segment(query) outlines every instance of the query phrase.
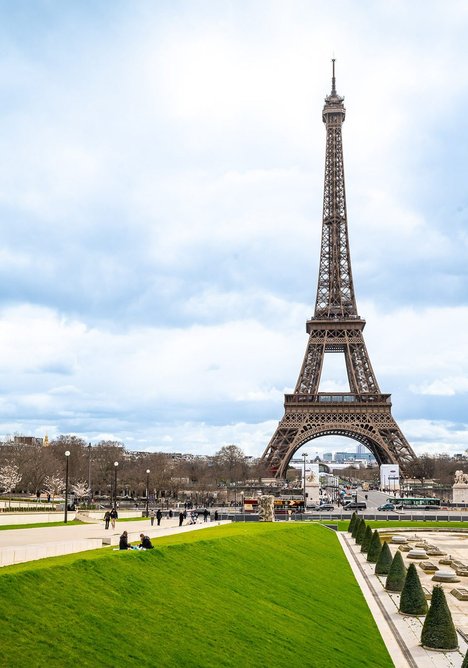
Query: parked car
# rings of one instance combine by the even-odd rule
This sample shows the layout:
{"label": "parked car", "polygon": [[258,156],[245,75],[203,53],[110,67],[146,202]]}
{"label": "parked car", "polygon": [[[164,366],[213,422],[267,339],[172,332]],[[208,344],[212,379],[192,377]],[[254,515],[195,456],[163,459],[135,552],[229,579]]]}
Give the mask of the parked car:
{"label": "parked car", "polygon": [[393,503],[385,503],[377,508],[378,511],[394,511],[396,507]]}
{"label": "parked car", "polygon": [[325,512],[332,511],[334,510],[334,506],[332,504],[328,504],[326,503],[316,507],[315,510],[321,512],[321,511]]}
{"label": "parked car", "polygon": [[343,509],[344,510],[356,510],[364,509],[368,508],[366,502],[353,502],[355,501],[344,504]]}

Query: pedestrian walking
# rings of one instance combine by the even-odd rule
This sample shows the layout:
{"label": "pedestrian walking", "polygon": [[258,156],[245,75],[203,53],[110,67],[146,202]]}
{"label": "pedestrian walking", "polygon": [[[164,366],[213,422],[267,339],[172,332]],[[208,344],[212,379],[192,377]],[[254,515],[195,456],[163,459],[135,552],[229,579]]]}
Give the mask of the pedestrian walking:
{"label": "pedestrian walking", "polygon": [[116,508],[115,507],[111,509],[110,516],[110,517],[112,528],[115,529],[115,526],[116,520],[118,517],[118,513]]}
{"label": "pedestrian walking", "polygon": [[171,520],[173,516],[173,512],[172,509],[170,509],[168,515]]}
{"label": "pedestrian walking", "polygon": [[158,509],[156,514],[157,524],[159,526],[160,526],[162,515],[161,509]]}
{"label": "pedestrian walking", "polygon": [[208,510],[205,508],[203,512],[204,523],[205,522],[206,524],[209,514],[210,514]]}
{"label": "pedestrian walking", "polygon": [[107,510],[104,516],[105,525],[105,529],[108,529],[109,527],[109,525],[111,517],[109,510],[108,512]]}
{"label": "pedestrian walking", "polygon": [[151,526],[155,525],[154,524],[155,516],[155,512],[156,511],[152,510],[150,512],[150,518]]}
{"label": "pedestrian walking", "polygon": [[182,526],[184,519],[184,514],[185,513],[181,512],[179,514],[179,527]]}
{"label": "pedestrian walking", "polygon": [[215,510],[214,516],[214,520],[217,521],[218,521],[219,517],[219,514],[217,510]]}

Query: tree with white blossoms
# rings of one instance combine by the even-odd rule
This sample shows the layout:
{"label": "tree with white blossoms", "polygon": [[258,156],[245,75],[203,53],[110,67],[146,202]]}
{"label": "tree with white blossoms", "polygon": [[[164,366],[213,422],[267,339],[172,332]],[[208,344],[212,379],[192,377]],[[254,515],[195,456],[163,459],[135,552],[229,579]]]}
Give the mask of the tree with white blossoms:
{"label": "tree with white blossoms", "polygon": [[[0,488],[3,488],[6,493],[11,493],[20,482],[22,478],[22,474],[19,473],[19,467],[16,465],[5,465],[0,468]],[[9,501],[9,508],[11,508],[11,495]]]}
{"label": "tree with white blossoms", "polygon": [[72,490],[75,495],[79,500],[85,497],[89,497],[89,488],[87,483],[83,481],[79,481],[73,485],[72,486]]}
{"label": "tree with white blossoms", "polygon": [[61,493],[65,488],[65,484],[62,478],[58,476],[55,475],[51,476],[46,476],[43,487],[45,492],[49,494],[54,500],[55,495]]}

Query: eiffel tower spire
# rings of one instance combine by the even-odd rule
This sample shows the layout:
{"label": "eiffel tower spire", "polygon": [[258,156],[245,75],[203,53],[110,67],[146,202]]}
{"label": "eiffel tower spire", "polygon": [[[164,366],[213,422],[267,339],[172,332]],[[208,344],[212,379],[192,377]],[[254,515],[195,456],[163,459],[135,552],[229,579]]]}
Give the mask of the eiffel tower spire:
{"label": "eiffel tower spire", "polygon": [[[342,139],[342,127],[345,117],[344,99],[336,92],[335,59],[332,60],[332,87],[330,95],[326,96],[322,116],[326,129],[326,148],[322,232],[317,293],[314,316],[305,324],[309,339],[294,393],[285,397],[285,413],[263,455],[263,459],[278,476],[283,476],[294,453],[306,442],[318,437],[336,434],[349,437],[365,445],[374,455],[378,463],[399,463],[403,467],[415,457],[414,453],[391,414],[390,394],[382,394],[372,367],[363,336],[365,321],[358,316],[353,284],[348,234]],[[350,391],[339,393],[326,393],[318,391],[325,353],[339,353],[344,355]]]}

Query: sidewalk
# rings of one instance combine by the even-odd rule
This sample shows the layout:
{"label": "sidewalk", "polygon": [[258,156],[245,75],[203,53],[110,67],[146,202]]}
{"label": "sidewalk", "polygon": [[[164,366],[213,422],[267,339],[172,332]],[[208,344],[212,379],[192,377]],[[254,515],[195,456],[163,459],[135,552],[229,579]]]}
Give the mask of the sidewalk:
{"label": "sidewalk", "polygon": [[111,526],[106,530],[102,521],[94,524],[73,525],[10,530],[0,531],[0,566],[10,565],[38,559],[105,547],[109,545],[118,545],[119,537],[125,529],[128,533],[131,541],[138,540],[139,534],[143,533],[150,536],[154,540],[164,536],[216,526],[230,522],[203,522],[193,525],[186,525],[179,527],[178,519],[163,519],[159,527],[155,524],[151,526],[150,520],[145,518],[133,521],[117,522],[114,530]]}
{"label": "sidewalk", "polygon": [[460,668],[467,648],[467,643],[459,636],[459,650],[454,652],[440,652],[425,650],[420,644],[420,636],[424,619],[400,615],[398,611],[399,601],[399,595],[387,592],[384,588],[384,581],[374,574],[375,564],[368,563],[365,555],[360,552],[360,545],[356,546],[348,533],[340,532],[338,537],[358,583],[371,611],[394,664],[399,668]]}

